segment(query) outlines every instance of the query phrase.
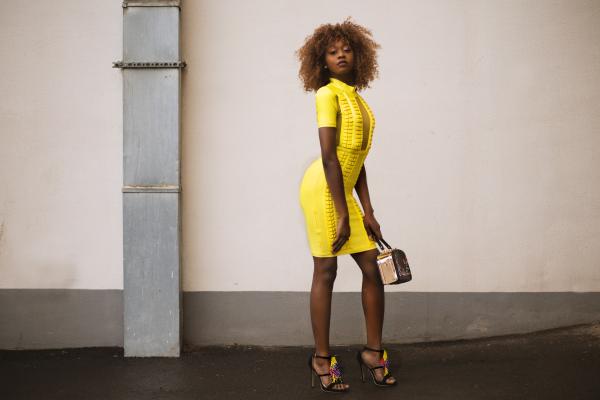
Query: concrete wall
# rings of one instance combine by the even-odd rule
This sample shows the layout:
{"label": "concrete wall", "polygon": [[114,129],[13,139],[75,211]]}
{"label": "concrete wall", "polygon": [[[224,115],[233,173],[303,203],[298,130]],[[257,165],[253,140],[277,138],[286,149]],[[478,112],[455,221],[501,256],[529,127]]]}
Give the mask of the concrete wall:
{"label": "concrete wall", "polygon": [[[413,341],[468,337],[527,331],[600,319],[600,158],[600,2],[576,1],[329,2],[191,1],[183,2],[183,141],[182,145],[184,324],[188,344],[229,343],[311,344],[307,302],[313,268],[297,193],[303,171],[319,153],[313,94],[302,93],[293,52],[320,22],[337,22],[349,15],[371,29],[380,45],[380,79],[362,94],[378,118],[372,150],[366,163],[372,202],[386,240],[406,251],[415,276],[411,283],[387,288],[384,341]],[[79,1],[3,3],[0,7],[2,71],[0,107],[0,289],[0,348],[22,348],[122,344],[119,328],[122,320],[122,124],[121,74],[110,66],[121,54],[121,2]],[[363,341],[360,302],[360,272],[349,256],[341,256],[335,289],[331,344]],[[106,328],[101,336],[82,314]],[[56,321],[72,320],[68,334]],[[38,323],[33,322],[43,308],[45,317]]]}
{"label": "concrete wall", "polygon": [[122,258],[122,88],[120,70],[112,68],[112,61],[119,59],[122,47],[122,10],[118,1],[96,1],[92,3],[76,1],[46,1],[0,2],[1,57],[0,110],[0,288],[110,289],[123,287]]}
{"label": "concrete wall", "polygon": [[[370,29],[381,44],[380,77],[364,94],[377,119],[373,148],[366,161],[368,181],[374,208],[388,242],[405,249],[415,272],[415,281],[405,286],[389,287],[389,291],[598,291],[600,287],[600,184],[599,136],[600,120],[600,4],[585,2],[382,2],[380,7],[356,1],[290,5],[286,3],[225,1],[186,3],[184,15],[184,54],[189,63],[184,80],[184,231],[185,289],[191,291],[279,290],[304,292],[310,286],[312,266],[296,192],[304,169],[319,153],[313,94],[304,94],[296,77],[298,67],[292,53],[317,24],[351,15]],[[360,285],[360,272],[347,255],[337,279],[335,291],[357,291]],[[235,252],[223,262],[222,252],[229,242]]]}

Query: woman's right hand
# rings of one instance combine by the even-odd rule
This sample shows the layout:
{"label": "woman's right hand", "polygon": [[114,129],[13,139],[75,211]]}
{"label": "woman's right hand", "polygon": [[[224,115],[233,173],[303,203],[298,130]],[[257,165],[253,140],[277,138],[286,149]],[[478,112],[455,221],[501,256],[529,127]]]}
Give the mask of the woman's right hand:
{"label": "woman's right hand", "polygon": [[337,236],[333,243],[332,248],[333,253],[338,252],[345,243],[346,243],[350,236],[350,230],[349,215],[339,217],[337,227]]}

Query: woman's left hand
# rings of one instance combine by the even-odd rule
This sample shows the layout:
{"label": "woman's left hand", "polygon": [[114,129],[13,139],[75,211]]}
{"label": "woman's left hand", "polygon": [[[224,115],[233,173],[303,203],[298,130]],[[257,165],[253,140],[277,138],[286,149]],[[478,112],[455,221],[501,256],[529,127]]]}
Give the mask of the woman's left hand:
{"label": "woman's left hand", "polygon": [[382,236],[380,226],[373,214],[364,214],[363,221],[364,225],[367,233],[371,240],[381,240]]}

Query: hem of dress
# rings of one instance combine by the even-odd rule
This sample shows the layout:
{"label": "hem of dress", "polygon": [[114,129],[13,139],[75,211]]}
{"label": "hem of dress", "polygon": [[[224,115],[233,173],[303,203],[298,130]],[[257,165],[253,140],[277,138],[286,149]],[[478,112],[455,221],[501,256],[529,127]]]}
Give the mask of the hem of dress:
{"label": "hem of dress", "polygon": [[337,126],[337,122],[324,122],[320,125],[318,124],[317,126],[318,128],[323,127],[331,127],[336,128]]}
{"label": "hem of dress", "polygon": [[335,253],[323,254],[318,255],[313,253],[312,256],[317,257],[335,257],[341,255],[351,254],[379,248],[374,244],[363,248],[340,251]]}

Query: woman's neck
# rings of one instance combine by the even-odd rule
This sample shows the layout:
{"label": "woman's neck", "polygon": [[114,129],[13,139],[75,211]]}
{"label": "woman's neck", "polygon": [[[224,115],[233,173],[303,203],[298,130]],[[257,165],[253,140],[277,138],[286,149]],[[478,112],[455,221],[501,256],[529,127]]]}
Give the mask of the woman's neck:
{"label": "woman's neck", "polygon": [[337,75],[332,75],[330,76],[341,81],[347,84],[347,85],[354,86],[355,83],[353,77],[348,75],[341,75],[335,76]]}

